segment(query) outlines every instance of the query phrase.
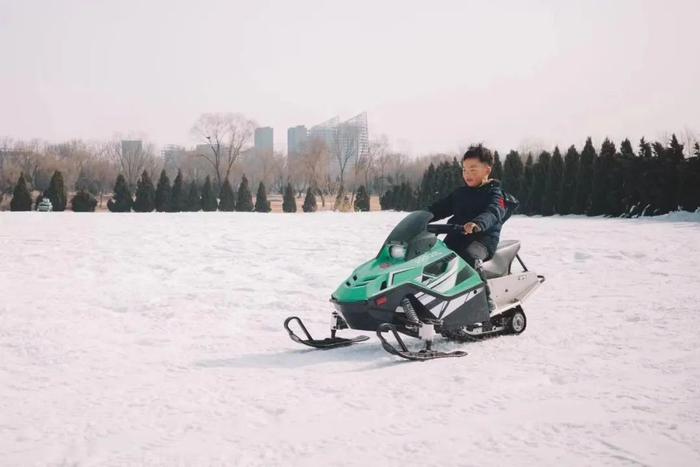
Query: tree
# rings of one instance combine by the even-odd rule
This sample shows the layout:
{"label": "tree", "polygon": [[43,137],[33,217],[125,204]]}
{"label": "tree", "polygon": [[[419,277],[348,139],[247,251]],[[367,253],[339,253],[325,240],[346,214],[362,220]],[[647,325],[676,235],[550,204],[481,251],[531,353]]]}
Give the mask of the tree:
{"label": "tree", "polygon": [[228,178],[224,180],[224,181],[221,187],[219,195],[219,210],[225,212],[233,212],[236,207],[236,198]]}
{"label": "tree", "polygon": [[297,210],[296,201],[294,195],[294,191],[290,183],[288,183],[285,188],[283,199],[283,212],[289,213],[290,212],[296,212]]}
{"label": "tree", "polygon": [[494,151],[494,162],[491,174],[491,178],[494,179],[501,180],[503,176],[503,169],[502,165],[498,151]]}
{"label": "tree", "polygon": [[155,170],[155,161],[153,144],[140,140],[122,140],[121,137],[117,137],[106,145],[105,151],[118,166],[120,171],[124,176],[127,183],[130,189],[134,188],[136,184],[137,178],[143,170]]}
{"label": "tree", "polygon": [[304,212],[315,212],[317,209],[317,205],[315,196],[313,190],[309,187],[307,190],[306,194],[302,208]]}
{"label": "tree", "polygon": [[521,198],[521,188],[524,169],[522,159],[517,151],[510,151],[507,155],[503,166],[502,185],[502,189],[519,199]]}
{"label": "tree", "polygon": [[97,200],[90,194],[84,190],[80,190],[75,194],[71,200],[71,207],[74,212],[94,212],[97,204]]}
{"label": "tree", "polygon": [[214,193],[210,177],[207,176],[203,185],[201,195],[201,202],[202,210],[206,212],[212,212],[217,210],[217,199]]}
{"label": "tree", "polygon": [[44,192],[43,197],[50,199],[53,207],[53,211],[64,211],[66,207],[67,202],[65,190],[65,186],[62,173],[59,171],[55,171],[51,179],[48,189]]}
{"label": "tree", "polygon": [[586,141],[580,157],[577,179],[574,206],[572,213],[577,214],[582,214],[587,213],[590,205],[594,161],[598,158],[592,143],[590,136]]}
{"label": "tree", "polygon": [[188,194],[186,210],[190,212],[197,212],[201,210],[201,200],[198,188],[196,183],[193,179],[190,183]]}
{"label": "tree", "polygon": [[238,159],[243,150],[248,147],[257,124],[240,113],[206,113],[201,115],[190,131],[206,145],[207,150],[200,151],[199,156],[203,158],[213,167],[216,178],[217,188],[221,187],[223,180],[228,179],[234,164]]}
{"label": "tree", "polygon": [[423,174],[420,185],[418,195],[418,204],[423,207],[429,206],[438,199],[438,192],[437,188],[438,184],[436,169],[432,161]]}
{"label": "tree", "polygon": [[525,214],[531,214],[530,191],[531,193],[534,176],[534,164],[532,154],[528,154],[523,172],[523,178],[520,191],[521,195],[520,199],[521,205],[519,211]]}
{"label": "tree", "polygon": [[586,213],[590,216],[595,216],[607,214],[611,208],[608,204],[609,200],[608,191],[610,188],[610,171],[613,170],[614,158],[616,152],[616,148],[613,142],[606,138],[601,147],[601,151],[599,157],[595,159],[593,167],[590,210]]}
{"label": "tree", "polygon": [[31,211],[32,199],[31,195],[27,187],[23,172],[21,172],[13,191],[13,198],[11,199],[10,206],[11,211]]}
{"label": "tree", "polygon": [[252,194],[249,188],[248,180],[245,175],[243,175],[238,190],[236,206],[236,210],[242,212],[252,212],[254,208],[252,197]]}
{"label": "tree", "polygon": [[137,182],[137,187],[134,204],[133,208],[135,212],[152,212],[155,208],[155,197],[156,195],[153,183],[147,171],[145,169],[142,173],[140,178]]}
{"label": "tree", "polygon": [[171,199],[171,188],[169,179],[164,169],[162,169],[155,193],[155,209],[159,212],[164,212],[168,210],[170,205]]}
{"label": "tree", "polygon": [[177,175],[173,183],[171,191],[170,203],[168,205],[167,212],[180,212],[185,209],[186,201],[186,196],[182,173],[179,168]]}
{"label": "tree", "polygon": [[255,212],[271,212],[271,207],[270,203],[267,199],[266,189],[264,183],[260,181],[257,191],[255,201],[255,209],[254,207]]}
{"label": "tree", "polygon": [[108,201],[107,206],[110,212],[130,212],[133,204],[132,196],[127,183],[123,175],[119,174],[116,180],[113,192],[113,197]]}
{"label": "tree", "polygon": [[556,146],[548,166],[542,203],[542,216],[549,216],[557,213],[559,208],[558,203],[561,196],[563,171],[563,160],[559,148]]}
{"label": "tree", "polygon": [[370,211],[370,199],[366,189],[364,185],[361,185],[358,189],[357,194],[354,201],[354,211]]}
{"label": "tree", "polygon": [[558,204],[559,204],[559,213],[562,215],[572,214],[574,207],[578,168],[580,155],[573,144],[569,148],[564,159],[564,166],[563,170],[561,191]]}
{"label": "tree", "polygon": [[530,212],[533,214],[542,214],[544,201],[545,189],[551,156],[547,151],[543,151],[538,158],[537,162],[533,165],[533,177],[532,184],[530,188],[529,201]]}

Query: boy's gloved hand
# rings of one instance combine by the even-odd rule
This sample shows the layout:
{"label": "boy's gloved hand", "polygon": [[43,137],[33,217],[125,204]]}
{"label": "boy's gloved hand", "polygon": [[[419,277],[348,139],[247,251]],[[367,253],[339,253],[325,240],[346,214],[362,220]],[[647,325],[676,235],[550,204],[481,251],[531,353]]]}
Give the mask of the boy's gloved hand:
{"label": "boy's gloved hand", "polygon": [[464,225],[464,235],[468,235],[479,232],[480,230],[479,226],[474,223],[470,222]]}

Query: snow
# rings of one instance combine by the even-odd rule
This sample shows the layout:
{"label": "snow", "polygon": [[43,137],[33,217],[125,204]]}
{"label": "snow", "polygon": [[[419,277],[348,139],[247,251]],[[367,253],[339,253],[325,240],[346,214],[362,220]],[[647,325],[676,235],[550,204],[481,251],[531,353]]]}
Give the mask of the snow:
{"label": "snow", "polygon": [[698,291],[700,287],[700,225],[696,215],[628,220],[571,217],[531,218],[515,216],[505,226],[502,238],[522,239],[522,256],[528,267],[548,278],[526,305],[528,328],[524,333],[465,345],[439,341],[440,348],[467,350],[468,357],[420,363],[404,362],[384,352],[375,338],[350,348],[316,352],[293,343],[282,329],[282,319],[293,313],[304,317],[312,332],[323,338],[327,333],[330,292],[361,262],[373,256],[402,213],[238,214],[234,213],[131,214],[1,213],[0,221],[0,465],[481,465],[700,465],[700,348]]}

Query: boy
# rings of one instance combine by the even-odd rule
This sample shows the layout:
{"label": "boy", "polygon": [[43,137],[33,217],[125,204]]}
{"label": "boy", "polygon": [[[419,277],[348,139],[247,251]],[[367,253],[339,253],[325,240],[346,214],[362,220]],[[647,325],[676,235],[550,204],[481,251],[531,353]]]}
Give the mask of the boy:
{"label": "boy", "polygon": [[[470,146],[463,156],[463,179],[467,185],[457,189],[449,195],[431,205],[426,209],[434,215],[432,222],[452,215],[449,223],[464,224],[464,233],[449,233],[445,239],[445,244],[458,254],[481,274],[481,264],[493,256],[497,247],[506,210],[504,195],[500,187],[500,182],[489,178],[493,165],[493,157],[490,150],[480,144],[475,146]],[[490,310],[494,311],[495,307],[487,285],[486,290]]]}

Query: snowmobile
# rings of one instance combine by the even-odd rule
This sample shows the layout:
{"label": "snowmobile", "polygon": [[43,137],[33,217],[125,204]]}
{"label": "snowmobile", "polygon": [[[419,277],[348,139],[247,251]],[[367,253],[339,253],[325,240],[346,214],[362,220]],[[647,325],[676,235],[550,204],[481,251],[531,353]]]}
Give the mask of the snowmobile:
{"label": "snowmobile", "polygon": [[[298,343],[320,349],[328,349],[347,346],[368,340],[368,336],[345,338],[337,336],[337,332],[344,329],[375,331],[386,352],[410,360],[426,360],[467,355],[464,351],[441,352],[432,348],[436,334],[462,342],[502,334],[520,334],[526,329],[527,321],[522,302],[544,282],[544,277],[528,270],[519,255],[520,241],[501,240],[493,257],[479,266],[479,272],[446,246],[436,235],[463,231],[463,226],[456,224],[431,224],[432,214],[426,211],[414,211],[398,223],[383,243],[376,257],[359,266],[332,293],[330,300],[335,309],[331,312],[330,338],[314,339],[300,318],[292,315],[283,324],[291,339]],[[400,334],[421,339],[426,347],[418,351],[409,350]],[[486,283],[496,306],[491,312],[486,294]],[[519,271],[512,271],[515,260],[520,265]],[[291,327],[298,327],[303,335],[298,335]],[[397,344],[390,343],[391,335]]]}

